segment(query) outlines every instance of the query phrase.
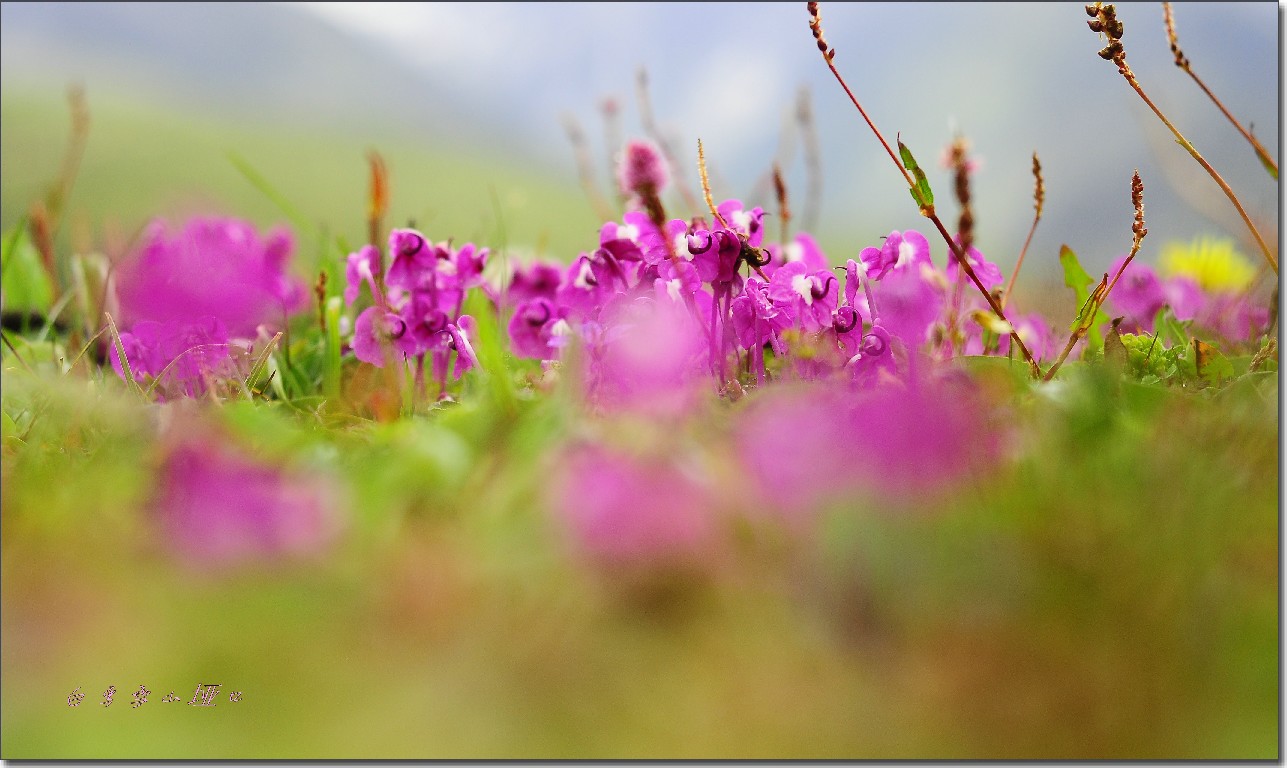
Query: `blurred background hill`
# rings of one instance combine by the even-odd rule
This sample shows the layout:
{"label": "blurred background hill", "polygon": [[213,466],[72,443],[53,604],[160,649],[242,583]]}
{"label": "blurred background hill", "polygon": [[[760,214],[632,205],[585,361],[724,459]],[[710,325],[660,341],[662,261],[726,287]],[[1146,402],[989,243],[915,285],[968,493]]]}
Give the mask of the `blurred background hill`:
{"label": "blurred background hill", "polygon": [[[5,3],[0,11],[0,82],[2,86],[3,226],[10,227],[56,175],[68,130],[65,90],[70,82],[85,85],[94,125],[70,209],[92,229],[109,220],[127,231],[151,215],[176,215],[213,208],[270,223],[284,215],[227,160],[230,151],[245,159],[308,219],[356,241],[363,230],[366,149],[379,148],[392,170],[394,222],[412,218],[433,237],[507,242],[565,260],[594,245],[598,221],[580,188],[561,118],[570,113],[586,132],[601,189],[609,183],[601,105],[609,97],[620,106],[624,136],[641,135],[634,77],[646,67],[657,124],[681,152],[705,141],[718,197],[749,197],[780,152],[797,214],[805,203],[806,177],[799,143],[780,140],[802,87],[810,92],[823,159],[818,233],[834,262],[892,230],[922,226],[892,166],[824,67],[809,36],[802,4],[129,4]],[[1080,4],[823,4],[823,21],[841,69],[883,132],[900,134],[930,171],[948,221],[955,218],[948,177],[936,161],[958,128],[983,162],[974,187],[979,246],[1005,269],[1012,265],[1031,218],[1031,152],[1040,152],[1048,191],[1046,214],[1032,247],[1033,276],[1055,277],[1059,243],[1072,244],[1090,269],[1105,268],[1129,243],[1129,177],[1136,166],[1145,180],[1149,237],[1142,258],[1151,259],[1162,242],[1209,232],[1243,236],[1230,205],[1097,52]],[[1273,3],[1183,3],[1175,6],[1181,45],[1209,86],[1272,148],[1279,128],[1279,9]],[[1155,100],[1238,191],[1268,236],[1276,236],[1277,190],[1242,139],[1170,59],[1159,4],[1126,4],[1121,9],[1129,60]],[[687,214],[673,195],[672,214]]]}

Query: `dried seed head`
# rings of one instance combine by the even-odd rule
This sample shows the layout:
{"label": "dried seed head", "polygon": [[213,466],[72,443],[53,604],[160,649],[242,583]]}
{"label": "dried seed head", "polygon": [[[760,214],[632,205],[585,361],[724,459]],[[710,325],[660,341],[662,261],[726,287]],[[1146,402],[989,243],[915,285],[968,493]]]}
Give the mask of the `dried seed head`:
{"label": "dried seed head", "polygon": [[1146,236],[1148,231],[1145,226],[1143,196],[1144,186],[1137,170],[1133,174],[1131,186],[1131,196],[1135,214],[1132,229],[1137,247],[1139,242]]}
{"label": "dried seed head", "polygon": [[1124,58],[1124,49],[1121,43],[1121,39],[1124,33],[1124,26],[1116,17],[1115,6],[1096,3],[1085,7],[1087,14],[1093,18],[1088,23],[1088,27],[1093,31],[1106,37],[1108,41],[1107,45],[1099,51],[1098,55],[1106,60],[1115,61],[1123,71],[1127,75]]}
{"label": "dried seed head", "polygon": [[971,205],[971,195],[969,181],[970,163],[967,158],[968,144],[964,137],[958,136],[949,147],[949,157],[954,173],[955,193],[961,208],[958,224],[958,235],[962,251],[968,250],[973,245],[973,228],[974,222]]}
{"label": "dried seed head", "polygon": [[834,58],[835,53],[834,49],[830,48],[826,42],[821,24],[820,14],[817,2],[808,2],[807,6],[810,16],[810,21],[809,25],[818,47],[825,59],[829,62]]}
{"label": "dried seed head", "polygon": [[1174,20],[1170,2],[1163,2],[1164,19],[1167,36],[1171,51],[1175,58],[1175,64],[1179,67],[1186,70],[1189,68],[1189,60],[1184,55],[1178,44],[1178,39],[1175,29]]}
{"label": "dried seed head", "polygon": [[1034,176],[1034,199],[1036,214],[1038,220],[1042,215],[1044,205],[1045,191],[1041,167],[1037,153],[1034,150],[1032,171]]}

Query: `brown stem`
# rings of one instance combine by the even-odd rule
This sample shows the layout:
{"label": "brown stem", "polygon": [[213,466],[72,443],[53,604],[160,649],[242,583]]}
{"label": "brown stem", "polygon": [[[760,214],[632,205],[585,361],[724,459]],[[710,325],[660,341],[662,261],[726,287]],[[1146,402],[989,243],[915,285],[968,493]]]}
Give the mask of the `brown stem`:
{"label": "brown stem", "polygon": [[1278,178],[1279,170],[1278,166],[1274,161],[1260,142],[1244,127],[1237,120],[1191,68],[1185,67],[1185,70],[1200,88],[1214,103],[1227,118],[1252,146],[1260,161],[1270,172],[1274,179]]}
{"label": "brown stem", "polygon": [[[959,246],[949,234],[936,213],[931,206],[928,211],[927,216],[934,224],[958,261],[958,265],[972,281],[984,297],[995,314],[1002,320],[1008,322],[1002,307],[995,297],[985,288]],[[1025,360],[1029,365],[1035,377],[1040,375],[1040,367],[1012,325],[1010,336],[1012,343],[1018,346]]]}
{"label": "brown stem", "polygon": [[1008,300],[1018,275],[1040,219],[1040,214],[1036,214],[1033,221],[1020,253],[1014,269],[1007,283],[1002,296],[1001,303],[1003,307],[1008,303]]}
{"label": "brown stem", "polygon": [[[1142,240],[1142,236],[1137,236],[1128,255],[1110,283],[1101,291],[1097,290],[1088,300],[1092,305],[1086,315],[1090,316],[1092,325],[1095,316],[1106,301],[1109,294],[1139,250]],[[1089,326],[1083,328],[1080,324],[1074,330],[1061,354],[1043,377],[1043,381],[1051,381],[1078,341],[1087,333]]]}
{"label": "brown stem", "polygon": [[1183,54],[1178,43],[1171,6],[1170,2],[1163,2],[1164,20],[1169,43],[1177,66],[1187,73],[1230,122],[1252,146],[1262,164],[1275,180],[1279,179],[1278,166],[1260,143],[1230,112],[1220,100],[1205,84],[1192,69],[1190,60]]}
{"label": "brown stem", "polygon": [[[843,89],[886,151],[910,188],[915,188],[915,183],[909,173],[861,105],[834,64],[834,49],[828,49],[821,35],[821,30],[816,13],[816,3],[810,3],[809,8],[817,41],[825,62]],[[922,214],[933,222],[962,269],[979,290],[991,308],[1001,320],[1006,321],[1004,310],[998,301],[983,285],[967,259],[964,252],[950,235],[931,205],[921,210]],[[1040,375],[1040,367],[1012,325],[1010,336],[1013,344],[1017,345],[1030,367],[1035,378]]]}
{"label": "brown stem", "polygon": [[1248,228],[1261,250],[1266,260],[1277,275],[1278,271],[1278,262],[1233,191],[1220,175],[1178,130],[1146,94],[1126,62],[1123,54],[1118,54],[1114,60],[1128,83],[1175,137],[1177,142],[1201,165],[1219,186],[1234,206]]}
{"label": "brown stem", "polygon": [[824,52],[823,57],[833,74],[868,125],[903,176],[909,187],[915,187],[914,181],[897,156],[874,124],[836,68],[833,61],[834,53]]}

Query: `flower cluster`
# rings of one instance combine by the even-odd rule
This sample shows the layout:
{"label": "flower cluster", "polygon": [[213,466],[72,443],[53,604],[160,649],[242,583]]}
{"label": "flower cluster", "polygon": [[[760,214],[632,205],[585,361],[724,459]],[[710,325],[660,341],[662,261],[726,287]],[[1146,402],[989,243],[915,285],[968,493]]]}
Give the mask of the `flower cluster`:
{"label": "flower cluster", "polygon": [[[163,377],[167,388],[192,397],[206,392],[213,378],[238,370],[231,353],[239,344],[255,338],[261,327],[279,325],[304,302],[304,287],[285,272],[294,247],[289,231],[278,229],[261,238],[252,224],[236,219],[194,218],[171,237],[164,222],[156,221],[147,228],[141,248],[116,267],[116,280],[122,332],[120,338],[132,375],[138,380]],[[108,354],[118,375],[125,376],[124,367],[115,349]]]}
{"label": "flower cluster", "polygon": [[345,301],[351,306],[358,300],[363,285],[368,286],[375,303],[360,314],[355,321],[352,348],[357,359],[382,367],[387,361],[430,357],[439,386],[445,386],[453,351],[455,355],[454,376],[458,378],[478,363],[470,337],[477,337],[474,318],[461,313],[467,291],[482,286],[488,251],[468,243],[456,250],[449,242],[433,244],[415,229],[395,229],[389,234],[388,249],[391,259],[386,272],[382,274],[382,253],[373,244],[347,256]]}
{"label": "flower cluster", "polygon": [[[762,385],[774,373],[766,355],[777,359],[776,371],[803,379],[817,379],[836,373],[862,380],[895,371],[896,347],[911,355],[936,350],[949,313],[960,318],[987,307],[952,261],[945,271],[934,266],[927,237],[913,230],[891,232],[879,247],[867,247],[834,272],[813,238],[802,232],[786,245],[764,245],[763,211],[730,199],[717,207],[716,221],[671,219],[659,228],[645,211],[631,211],[602,227],[597,250],[581,254],[568,268],[539,262],[515,270],[504,300],[513,310],[508,327],[512,349],[520,356],[549,361],[565,359],[574,340],[584,347],[591,393],[602,403],[624,388],[644,386],[644,379],[658,376],[675,385],[709,376],[722,388],[741,371]],[[1057,345],[1048,323],[1035,313],[1014,320],[1038,358],[1047,355]],[[977,276],[990,291],[1004,281],[999,268],[971,246],[966,253]],[[984,353],[983,329],[975,323],[964,329],[964,354]],[[611,362],[623,356],[614,349],[623,345],[648,347],[624,356],[647,359],[647,365],[622,370]],[[1001,335],[990,350],[1006,354],[1010,338]],[[655,396],[667,390],[655,380],[646,385]]]}
{"label": "flower cluster", "polygon": [[[1122,332],[1152,332],[1158,313],[1166,307],[1177,321],[1187,322],[1229,341],[1245,341],[1254,339],[1267,330],[1272,320],[1270,308],[1257,300],[1247,289],[1251,279],[1249,268],[1235,253],[1218,251],[1213,259],[1210,244],[1200,243],[1193,249],[1168,249],[1164,262],[1171,274],[1163,279],[1148,265],[1133,260],[1126,268],[1110,296],[1109,303],[1115,314],[1123,315]],[[1109,274],[1115,274],[1125,260],[1123,256],[1115,262]]]}

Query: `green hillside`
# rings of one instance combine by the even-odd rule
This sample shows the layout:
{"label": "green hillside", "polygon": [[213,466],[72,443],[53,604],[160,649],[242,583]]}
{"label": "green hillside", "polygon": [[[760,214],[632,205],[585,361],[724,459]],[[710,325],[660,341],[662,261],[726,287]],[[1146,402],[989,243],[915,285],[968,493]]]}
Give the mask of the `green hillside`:
{"label": "green hillside", "polygon": [[[598,223],[571,175],[571,157],[566,175],[521,165],[513,159],[406,137],[382,140],[318,126],[312,130],[168,112],[155,107],[116,102],[102,104],[89,94],[92,125],[82,167],[69,201],[72,226],[90,226],[96,241],[106,225],[129,232],[152,216],[178,217],[215,211],[245,217],[264,225],[288,222],[283,211],[236,167],[229,154],[240,156],[305,218],[354,243],[363,236],[367,189],[366,151],[376,148],[386,160],[391,180],[391,224],[412,220],[434,239],[478,240],[494,246],[502,243],[497,211],[509,246],[539,250],[563,261],[595,243]],[[58,94],[5,94],[3,98],[0,143],[4,160],[0,188],[3,229],[9,229],[58,174],[70,130],[68,110]],[[307,238],[301,238],[301,259],[308,258]]]}

